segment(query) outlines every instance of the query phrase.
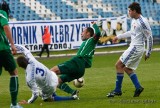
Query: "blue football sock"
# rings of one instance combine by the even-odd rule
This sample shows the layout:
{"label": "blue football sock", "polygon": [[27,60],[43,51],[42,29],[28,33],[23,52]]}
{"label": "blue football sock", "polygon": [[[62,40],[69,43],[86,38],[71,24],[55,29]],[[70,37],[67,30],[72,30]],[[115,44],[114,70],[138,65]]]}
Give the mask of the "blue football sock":
{"label": "blue football sock", "polygon": [[136,89],[140,88],[141,86],[138,80],[137,76],[133,71],[133,73],[129,75],[131,80],[132,80],[133,83]]}
{"label": "blue football sock", "polygon": [[70,100],[74,100],[74,98],[70,96],[57,96],[54,92],[52,96],[52,97],[54,101],[61,101]]}
{"label": "blue football sock", "polygon": [[117,92],[121,92],[122,84],[123,79],[124,75],[123,73],[117,73],[116,86],[115,90],[113,91]]}

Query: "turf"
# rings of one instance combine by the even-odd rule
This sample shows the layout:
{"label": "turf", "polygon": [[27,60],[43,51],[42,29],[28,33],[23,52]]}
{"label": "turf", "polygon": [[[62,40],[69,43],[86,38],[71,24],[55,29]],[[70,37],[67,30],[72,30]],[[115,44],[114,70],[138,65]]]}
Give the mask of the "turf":
{"label": "turf", "polygon": [[[94,57],[93,62],[92,68],[86,69],[85,76],[84,75],[85,82],[85,86],[79,89],[80,93],[80,100],[70,101],[53,102],[49,102],[45,103],[39,97],[33,104],[25,105],[21,105],[25,108],[67,108],[102,108],[155,108],[159,108],[160,104],[160,84],[159,86],[160,80],[160,76],[159,72],[160,68],[160,52],[153,52],[151,58],[147,61],[142,60],[136,72],[138,76],[140,82],[144,88],[145,88],[143,93],[139,97],[135,98],[133,97],[134,91],[135,90],[133,85],[127,74],[125,74],[122,91],[123,91],[123,93],[121,97],[107,98],[106,95],[107,93],[114,89],[115,85],[115,77],[116,77],[114,65],[121,54],[117,54],[97,55]],[[0,108],[8,108],[10,104],[9,85],[9,81],[10,75],[6,72],[4,70],[0,78]],[[18,101],[22,100],[26,100],[30,98],[31,96],[31,92],[29,89],[26,85],[25,80],[25,75],[23,70],[19,68],[18,67],[19,73],[19,83],[20,85],[19,90]],[[38,59],[39,61],[43,63],[48,67],[50,68],[55,65],[69,59],[71,57],[65,57],[63,58],[56,58],[42,59]],[[57,94],[60,95],[67,96],[69,95],[58,89],[57,90]],[[69,85],[73,88],[76,89],[70,81]]]}

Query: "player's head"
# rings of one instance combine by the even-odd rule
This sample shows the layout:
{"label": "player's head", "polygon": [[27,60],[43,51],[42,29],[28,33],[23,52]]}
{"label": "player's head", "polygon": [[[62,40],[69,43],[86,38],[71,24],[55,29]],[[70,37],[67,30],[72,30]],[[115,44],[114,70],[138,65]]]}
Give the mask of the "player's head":
{"label": "player's head", "polygon": [[81,37],[82,41],[86,40],[94,35],[94,31],[93,28],[89,27],[87,27],[87,29],[86,27],[82,33],[81,32]]}
{"label": "player's head", "polygon": [[129,14],[131,18],[136,18],[137,16],[137,15],[141,14],[141,8],[139,3],[135,2],[134,2],[128,6],[129,10]]}
{"label": "player's head", "polygon": [[[8,17],[9,13],[7,12],[8,10],[6,10],[7,4],[6,1],[2,1],[2,4],[0,4],[0,10],[2,10],[5,11]],[[2,4],[3,4],[3,5]]]}
{"label": "player's head", "polygon": [[19,56],[18,58],[17,56],[17,62],[18,66],[24,68],[25,70],[28,64],[28,60],[23,56]]}

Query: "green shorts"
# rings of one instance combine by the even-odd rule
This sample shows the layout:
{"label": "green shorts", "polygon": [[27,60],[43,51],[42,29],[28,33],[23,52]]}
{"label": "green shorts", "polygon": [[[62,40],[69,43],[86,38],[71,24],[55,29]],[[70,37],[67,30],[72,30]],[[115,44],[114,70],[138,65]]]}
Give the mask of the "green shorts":
{"label": "green shorts", "polygon": [[61,70],[61,75],[60,77],[63,82],[69,82],[75,79],[77,79],[83,76],[85,72],[85,62],[83,58],[78,57],[74,57],[71,59],[70,60],[58,65],[60,72]]}
{"label": "green shorts", "polygon": [[0,51],[0,76],[2,72],[2,67],[4,67],[6,71],[11,72],[15,70],[16,68],[16,64],[12,54],[10,50],[2,50],[4,51]]}

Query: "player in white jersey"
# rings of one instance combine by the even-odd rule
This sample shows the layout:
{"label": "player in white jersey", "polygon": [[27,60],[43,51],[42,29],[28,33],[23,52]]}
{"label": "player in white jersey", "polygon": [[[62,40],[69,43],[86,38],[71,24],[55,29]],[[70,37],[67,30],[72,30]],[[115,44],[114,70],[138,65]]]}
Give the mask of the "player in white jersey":
{"label": "player in white jersey", "polygon": [[150,26],[148,22],[141,14],[141,8],[139,4],[140,3],[133,2],[133,3],[129,5],[129,14],[131,18],[133,18],[131,25],[131,30],[123,34],[118,35],[114,38],[113,42],[115,42],[119,39],[130,37],[131,37],[131,42],[129,48],[122,54],[120,58],[117,62],[116,65],[117,77],[116,82],[116,86],[114,90],[107,94],[107,97],[113,97],[117,95],[122,95],[122,90],[121,92],[123,78],[124,76],[124,72],[126,72],[129,76],[133,83],[136,89],[134,95],[134,97],[138,97],[144,89],[140,84],[139,82],[136,74],[135,71],[145,51],[145,39],[147,39],[147,49],[145,55],[145,60],[147,60],[150,56],[152,48],[153,42],[152,34]]}
{"label": "player in white jersey", "polygon": [[32,103],[37,99],[39,95],[39,91],[41,91],[42,100],[47,101],[49,99],[56,100],[54,101],[65,100],[74,100],[78,97],[60,97],[56,95],[55,94],[56,89],[58,85],[58,78],[56,74],[48,69],[47,67],[35,59],[34,57],[29,50],[24,47],[25,46],[19,45],[15,45],[18,51],[22,52],[25,56],[20,56],[17,58],[17,62],[19,66],[25,69],[26,73],[26,81],[29,88],[30,88],[32,92],[32,96],[28,101],[22,100],[24,101],[20,102],[21,104]]}

